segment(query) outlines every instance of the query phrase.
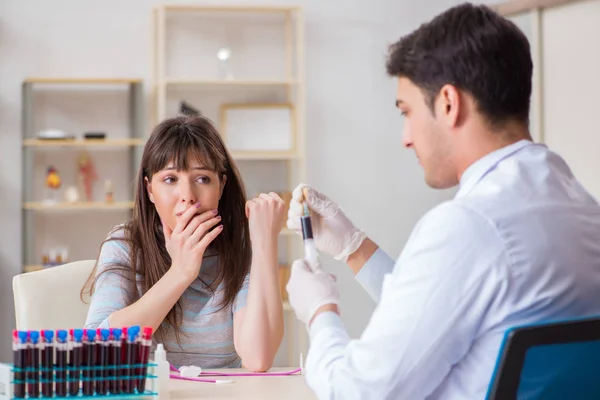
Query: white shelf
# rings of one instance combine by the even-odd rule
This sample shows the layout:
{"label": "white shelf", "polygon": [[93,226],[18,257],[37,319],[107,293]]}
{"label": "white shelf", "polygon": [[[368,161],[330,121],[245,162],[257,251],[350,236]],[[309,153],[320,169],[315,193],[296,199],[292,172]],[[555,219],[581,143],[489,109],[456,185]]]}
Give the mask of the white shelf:
{"label": "white shelf", "polygon": [[287,13],[301,9],[297,6],[227,6],[205,5],[192,5],[166,4],[161,7],[166,11],[177,12],[236,12],[259,13]]}
{"label": "white shelf", "polygon": [[28,147],[91,147],[95,146],[118,147],[127,147],[144,145],[144,140],[140,139],[78,139],[25,139],[23,142],[23,146]]}
{"label": "white shelf", "polygon": [[52,84],[109,84],[107,85],[116,84],[124,84],[141,83],[143,79],[135,78],[66,78],[68,77],[60,78],[61,77],[51,78],[31,77],[24,80],[25,83]]}
{"label": "white shelf", "polygon": [[302,155],[297,153],[283,152],[242,152],[239,151],[230,153],[235,160],[292,160],[301,159]]}
{"label": "white shelf", "polygon": [[205,86],[289,86],[297,84],[297,81],[293,80],[271,80],[267,79],[263,80],[254,80],[250,79],[246,80],[238,79],[240,80],[201,80],[190,78],[166,78],[163,82],[167,85],[182,85]]}
{"label": "white shelf", "polygon": [[133,202],[81,202],[73,203],[59,202],[55,203],[37,202],[27,202],[22,205],[25,210],[45,211],[64,210],[71,210],[75,211],[86,210],[128,210],[133,208]]}

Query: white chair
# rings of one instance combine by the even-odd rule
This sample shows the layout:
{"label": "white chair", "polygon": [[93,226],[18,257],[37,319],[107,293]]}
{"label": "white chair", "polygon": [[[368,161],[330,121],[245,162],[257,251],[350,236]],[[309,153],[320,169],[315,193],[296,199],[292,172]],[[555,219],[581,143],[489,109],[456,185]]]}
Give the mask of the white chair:
{"label": "white chair", "polygon": [[82,260],[39,271],[18,275],[13,278],[13,291],[15,307],[16,326],[17,330],[29,330],[82,328],[86,319],[89,303],[82,302],[80,298],[80,291],[94,268],[96,260]]}

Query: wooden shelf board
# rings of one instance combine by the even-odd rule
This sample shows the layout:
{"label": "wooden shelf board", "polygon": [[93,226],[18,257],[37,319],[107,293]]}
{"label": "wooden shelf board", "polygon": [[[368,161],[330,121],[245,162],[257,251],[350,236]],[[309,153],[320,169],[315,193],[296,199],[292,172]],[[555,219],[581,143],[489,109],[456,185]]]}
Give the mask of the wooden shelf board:
{"label": "wooden shelf board", "polygon": [[115,202],[111,203],[105,202],[88,202],[66,203],[60,202],[52,204],[41,202],[26,202],[23,206],[24,209],[29,210],[43,211],[58,210],[127,210],[133,208],[133,202]]}
{"label": "wooden shelf board", "polygon": [[58,77],[54,78],[49,78],[31,77],[24,80],[25,83],[32,83],[55,84],[124,84],[141,83],[143,79],[135,78],[68,78],[66,77],[62,78]]}
{"label": "wooden shelf board", "polygon": [[277,86],[275,85],[288,86],[298,83],[294,80],[272,80],[268,79],[260,80],[247,79],[231,80],[207,80],[188,78],[165,78],[164,83],[168,85],[173,85],[214,86]]}
{"label": "wooden shelf board", "polygon": [[144,139],[68,139],[51,139],[47,140],[41,139],[25,139],[22,144],[27,147],[50,147],[67,146],[76,147],[99,146],[104,146],[123,147],[144,145]]}
{"label": "wooden shelf board", "polygon": [[42,265],[26,265],[23,270],[25,271],[23,272],[33,272],[38,271],[44,269]]}

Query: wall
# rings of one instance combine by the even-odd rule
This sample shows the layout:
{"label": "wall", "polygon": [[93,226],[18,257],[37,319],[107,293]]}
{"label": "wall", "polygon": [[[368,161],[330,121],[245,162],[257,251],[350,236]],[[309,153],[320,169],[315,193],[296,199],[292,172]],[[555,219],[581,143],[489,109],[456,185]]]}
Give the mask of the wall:
{"label": "wall", "polygon": [[600,199],[600,159],[597,154],[600,143],[600,132],[597,120],[600,103],[597,94],[600,90],[600,49],[596,40],[600,35],[600,1],[592,0],[546,10],[543,15],[542,29],[543,35],[543,85],[545,141],[549,147],[562,155],[569,164],[574,174],[595,197]]}
{"label": "wall", "polygon": [[[432,0],[427,2],[379,0],[370,2],[356,0],[340,2],[304,0],[295,2],[305,8],[306,36],[306,127],[309,182],[340,202],[348,215],[392,256],[398,255],[414,224],[425,211],[451,195],[453,191],[435,192],[424,185],[421,170],[412,152],[401,148],[401,119],[394,107],[395,82],[386,76],[384,66],[387,46],[437,13],[458,1]],[[30,76],[142,77],[148,91],[152,76],[151,8],[159,2],[153,0],[105,1],[58,0],[50,2],[38,0],[3,0],[0,6],[0,107],[0,263],[0,361],[10,360],[10,332],[14,322],[11,280],[21,269],[20,193],[21,189],[20,86],[23,79]],[[375,305],[355,282],[347,268],[325,257],[325,267],[338,275],[341,289],[343,318],[352,336],[359,336]],[[249,1],[222,1],[218,4],[253,4]],[[54,220],[63,230],[73,230],[74,226]],[[88,218],[82,221],[88,224],[99,223]],[[93,248],[99,239],[95,237],[90,241]],[[271,1],[274,5],[288,3],[283,1]]]}

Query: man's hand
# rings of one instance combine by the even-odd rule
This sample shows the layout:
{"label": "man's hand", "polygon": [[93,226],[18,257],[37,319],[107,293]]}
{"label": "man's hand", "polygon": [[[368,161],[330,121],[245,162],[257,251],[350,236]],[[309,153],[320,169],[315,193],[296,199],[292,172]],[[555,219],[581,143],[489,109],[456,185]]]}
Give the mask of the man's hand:
{"label": "man's hand", "polygon": [[298,319],[308,325],[317,313],[328,311],[332,305],[339,308],[339,293],[335,276],[325,272],[320,266],[313,266],[312,270],[304,259],[296,259],[292,265],[290,278],[286,287],[289,295],[289,301],[291,306],[294,310]]}
{"label": "man's hand", "polygon": [[348,257],[358,249],[366,237],[365,233],[356,227],[346,216],[339,205],[331,200],[326,196],[308,185],[300,184],[294,189],[289,207],[287,224],[288,228],[301,233],[301,225],[300,218],[303,214],[303,201],[307,204],[310,210],[313,233],[316,246],[319,250],[328,254],[339,260],[347,261]]}

